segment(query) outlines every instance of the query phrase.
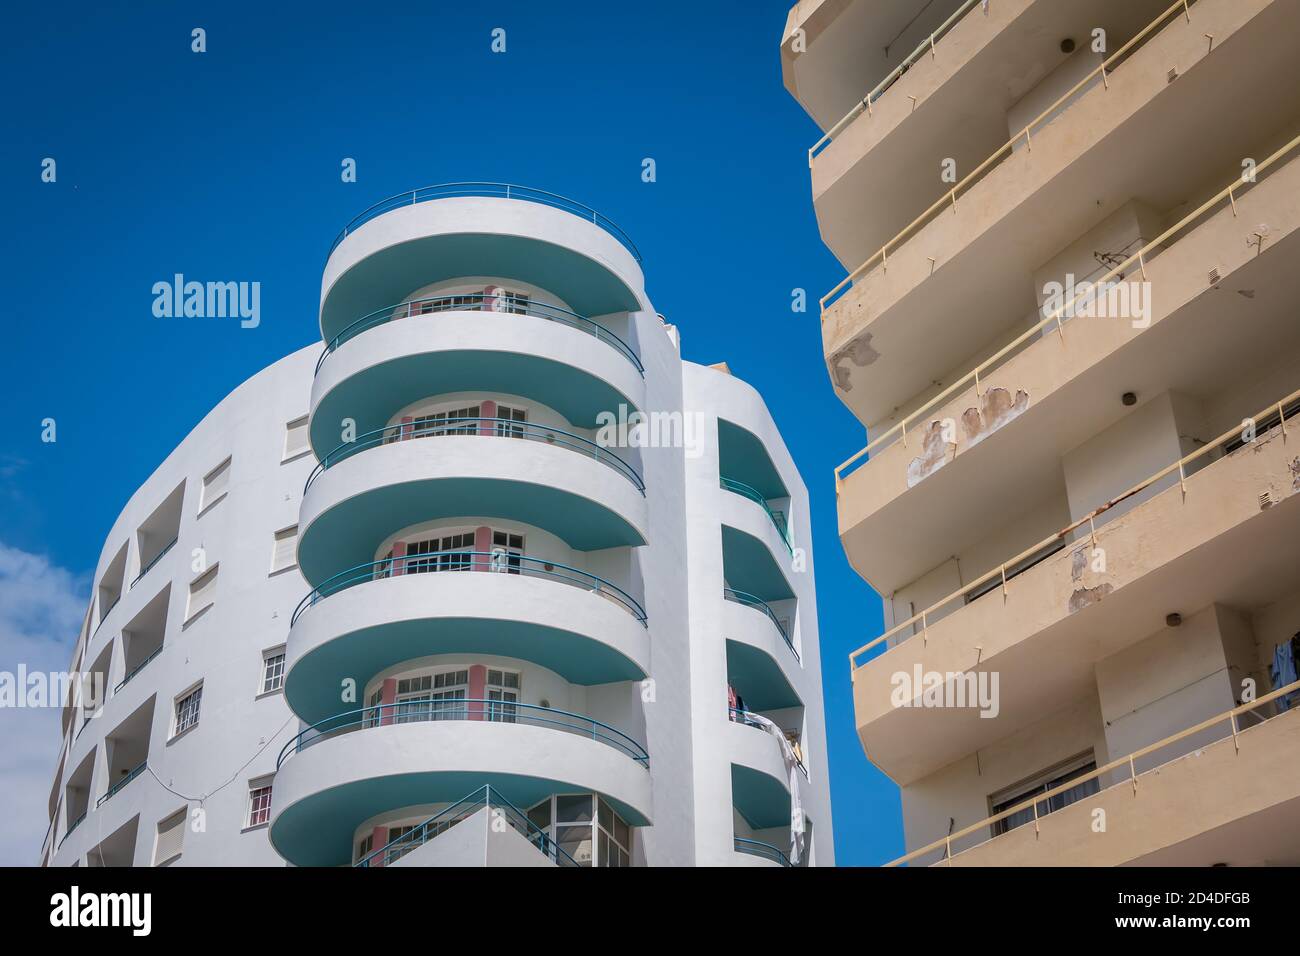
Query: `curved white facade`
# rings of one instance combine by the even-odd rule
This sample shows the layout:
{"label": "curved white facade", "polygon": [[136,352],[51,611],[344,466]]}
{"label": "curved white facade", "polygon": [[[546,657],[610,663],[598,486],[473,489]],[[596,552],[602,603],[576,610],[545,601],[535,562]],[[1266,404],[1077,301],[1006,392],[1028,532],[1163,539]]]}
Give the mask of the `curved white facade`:
{"label": "curved white facade", "polygon": [[[126,506],[105,543],[73,671],[103,675],[107,699],[68,708],[43,862],[53,865],[384,865],[450,859],[457,841],[436,842],[480,800],[506,813],[543,865],[787,865],[796,797],[804,824],[801,865],[834,863],[807,494],[760,396],[725,370],[681,361],[676,331],[652,310],[635,253],[598,219],[532,200],[464,196],[405,204],[365,221],[336,244],[323,273],[320,345],[292,354],[241,385],[202,421]],[[640,428],[609,427],[644,413]]]}

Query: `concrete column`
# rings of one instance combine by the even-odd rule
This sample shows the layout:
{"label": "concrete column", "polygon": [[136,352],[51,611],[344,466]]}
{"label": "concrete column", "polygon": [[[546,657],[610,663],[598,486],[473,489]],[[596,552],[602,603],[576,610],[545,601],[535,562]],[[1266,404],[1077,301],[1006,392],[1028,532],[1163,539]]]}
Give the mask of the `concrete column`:
{"label": "concrete column", "polygon": [[398,576],[405,573],[405,558],[408,546],[406,542],[399,541],[394,543],[392,551],[392,559],[391,576]]}
{"label": "concrete column", "polygon": [[[487,400],[481,403],[480,410],[480,416],[485,419],[495,418],[497,415],[497,403],[493,400]],[[491,435],[495,433],[496,427],[495,422],[479,422],[478,435]]]}
{"label": "concrete column", "polygon": [[383,680],[381,695],[380,726],[391,725],[394,721],[397,681],[394,677]]}
{"label": "concrete column", "polygon": [[492,550],[492,528],[485,526],[481,526],[475,529],[474,551],[479,554],[474,558],[473,567],[475,571],[489,571],[491,566],[489,554]]}
{"label": "concrete column", "polygon": [[[472,665],[469,669],[469,684],[468,695],[471,700],[482,700],[485,695],[487,669],[485,665]],[[469,720],[484,720],[484,711],[482,703],[474,703],[469,705]]]}

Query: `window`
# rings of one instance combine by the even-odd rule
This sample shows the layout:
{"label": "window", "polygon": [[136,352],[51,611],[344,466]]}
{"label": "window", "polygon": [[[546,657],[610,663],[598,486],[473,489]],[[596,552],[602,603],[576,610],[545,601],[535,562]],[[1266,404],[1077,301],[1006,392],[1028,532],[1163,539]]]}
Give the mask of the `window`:
{"label": "window", "polygon": [[198,724],[200,713],[202,686],[201,684],[177,699],[175,703],[175,725],[172,737],[177,737]]}
{"label": "window", "polygon": [[429,300],[414,302],[409,304],[408,315],[415,316],[432,313],[463,310],[479,311],[482,306],[482,295],[478,293],[440,296]]}
{"label": "window", "polygon": [[[1096,769],[1095,757],[1091,754],[1082,755],[1048,770],[1037,776],[998,793],[990,797],[991,814],[995,815],[1038,794],[1047,792]],[[1100,780],[1094,777],[1037,803],[1037,816],[1042,816],[1065,807],[1100,790]],[[1029,806],[993,824],[993,836],[1000,835],[1035,819],[1035,806]]]}
{"label": "window", "polygon": [[368,835],[358,843],[357,849],[356,862],[359,862],[370,854],[374,850],[373,841],[373,833]]}
{"label": "window", "polygon": [[286,655],[284,645],[263,652],[263,667],[260,694],[266,694],[282,689],[284,681]]}
{"label": "window", "polygon": [[471,569],[475,538],[474,533],[468,532],[408,544],[407,557],[404,566],[404,573],[408,574],[441,571],[463,571]]}
{"label": "window", "polygon": [[524,546],[524,535],[497,531],[493,533],[493,539],[491,567],[493,571],[517,574],[521,573],[521,562]]}
{"label": "window", "polygon": [[517,722],[517,709],[515,705],[519,699],[520,675],[516,672],[488,669],[485,690],[486,700],[494,702],[488,705],[487,719],[504,722]]}
{"label": "window", "polygon": [[527,814],[529,820],[541,830],[580,865],[626,867],[631,866],[631,827],[602,799],[589,794],[559,795],[548,799],[530,809]]}
{"label": "window", "polygon": [[310,448],[308,425],[309,421],[307,415],[286,424],[286,429],[282,461],[290,461],[306,453]]}
{"label": "window", "polygon": [[478,419],[481,413],[481,406],[476,404],[417,417],[411,421],[410,437],[420,437],[437,435],[478,434]]}
{"label": "window", "polygon": [[501,420],[496,423],[496,435],[504,437],[512,437],[523,438],[525,433],[522,425],[515,425],[514,422],[523,423],[527,421],[527,410],[503,405],[498,405],[497,418]]}
{"label": "window", "polygon": [[296,566],[296,546],[298,535],[297,525],[275,532],[273,539],[273,549],[270,572],[272,574]]}
{"label": "window", "polygon": [[269,779],[263,778],[249,783],[248,812],[246,826],[250,827],[261,826],[269,823],[272,794],[272,787]]}
{"label": "window", "polygon": [[166,865],[181,856],[185,823],[187,815],[187,810],[183,808],[158,823],[153,861],[154,866]]}
{"label": "window", "polygon": [[190,585],[190,590],[186,616],[187,622],[214,603],[215,588],[218,566],[215,565],[195,579]]}
{"label": "window", "polygon": [[497,300],[495,311],[512,314],[527,314],[530,300],[526,293],[511,291],[505,291]]}
{"label": "window", "polygon": [[[384,865],[390,864],[419,846],[418,842],[413,839],[398,846],[393,847],[384,854]],[[388,840],[386,846],[391,846],[396,841],[410,833],[416,829],[416,825],[400,825],[387,828]]]}
{"label": "window", "polygon": [[225,496],[228,491],[231,459],[227,458],[223,463],[204,477],[199,511],[203,512]]}

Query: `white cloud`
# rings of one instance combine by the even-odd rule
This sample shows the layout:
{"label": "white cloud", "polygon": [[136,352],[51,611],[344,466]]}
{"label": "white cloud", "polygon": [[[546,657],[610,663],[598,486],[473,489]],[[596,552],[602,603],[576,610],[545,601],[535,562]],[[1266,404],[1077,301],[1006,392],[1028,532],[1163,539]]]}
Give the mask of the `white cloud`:
{"label": "white cloud", "polygon": [[[71,664],[70,658],[84,614],[88,582],[40,556],[0,544],[0,669],[15,674],[20,663],[30,672],[65,671]],[[0,866],[38,865],[42,840],[48,824],[48,800],[60,744],[60,709],[57,705],[43,708],[0,708],[0,849]]]}

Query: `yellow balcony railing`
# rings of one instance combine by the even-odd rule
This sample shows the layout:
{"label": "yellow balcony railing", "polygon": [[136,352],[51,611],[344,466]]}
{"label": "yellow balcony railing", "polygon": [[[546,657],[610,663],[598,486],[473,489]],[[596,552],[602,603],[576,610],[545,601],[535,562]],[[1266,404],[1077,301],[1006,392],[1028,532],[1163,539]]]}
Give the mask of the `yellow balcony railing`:
{"label": "yellow balcony railing", "polygon": [[1110,74],[1119,63],[1141,45],[1172,17],[1181,12],[1191,22],[1190,5],[1197,0],[1178,0],[1176,2],[1030,122],[1018,134],[997,150],[913,221],[846,277],[820,300],[823,321],[826,308],[851,284],[878,263],[887,270],[889,252],[899,246],[946,208],[956,209],[959,195],[981,179],[1022,141],[1032,150],[1032,132],[1056,116],[1057,111],[1098,78],[1108,87]]}
{"label": "yellow balcony railing", "polygon": [[[920,623],[923,642],[927,637],[929,618],[941,609],[990,583],[999,581],[1005,599],[1008,587],[1008,570],[1032,558],[1057,542],[1067,540],[1067,536],[1079,528],[1088,525],[1095,547],[1096,517],[1168,476],[1177,473],[1184,496],[1187,492],[1187,466],[1233,440],[1240,440],[1243,426],[1237,426],[1140,482],[1064,528],[968,583],[939,601],[886,631],[878,637],[850,653],[849,660],[852,674],[863,665],[858,663],[859,656]],[[1258,413],[1251,421],[1259,422],[1276,415],[1282,436],[1286,441],[1288,424],[1286,408],[1300,399],[1299,389]],[[1253,440],[1259,441],[1269,430],[1260,429]]]}
{"label": "yellow balcony railing", "polygon": [[[1064,328],[1062,319],[1093,292],[1086,285],[1068,302],[1061,304],[1045,318],[1028,329],[887,430],[878,435],[859,451],[838,465],[834,471],[837,497],[842,490],[845,476],[865,458],[897,434],[906,447],[908,425],[917,421],[973,383],[978,398],[981,378],[1052,325],[1064,340]],[[1254,167],[1254,176],[1249,180],[1240,177],[1097,280],[1091,288],[1101,287],[1137,264],[1146,280],[1146,261],[1172,238],[1227,202],[1236,215],[1236,197],[1261,181],[1262,174],[1300,145],[1299,135]]]}
{"label": "yellow balcony railing", "polygon": [[952,844],[1025,810],[1033,808],[1033,823],[1037,834],[1040,825],[1039,805],[1087,782],[1118,771],[1127,772],[1127,776],[1108,785],[1104,789],[1131,784],[1135,795],[1138,790],[1140,777],[1160,768],[1152,767],[1138,774],[1135,762],[1173,744],[1226,722],[1230,724],[1234,747],[1240,752],[1240,736],[1243,731],[1239,724],[1239,716],[1287,695],[1300,691],[1300,680],[1275,690],[1253,701],[1247,702],[1115,760],[1024,801],[889,862],[884,866],[892,867],[908,863],[933,852],[943,850],[942,862],[952,865]]}

